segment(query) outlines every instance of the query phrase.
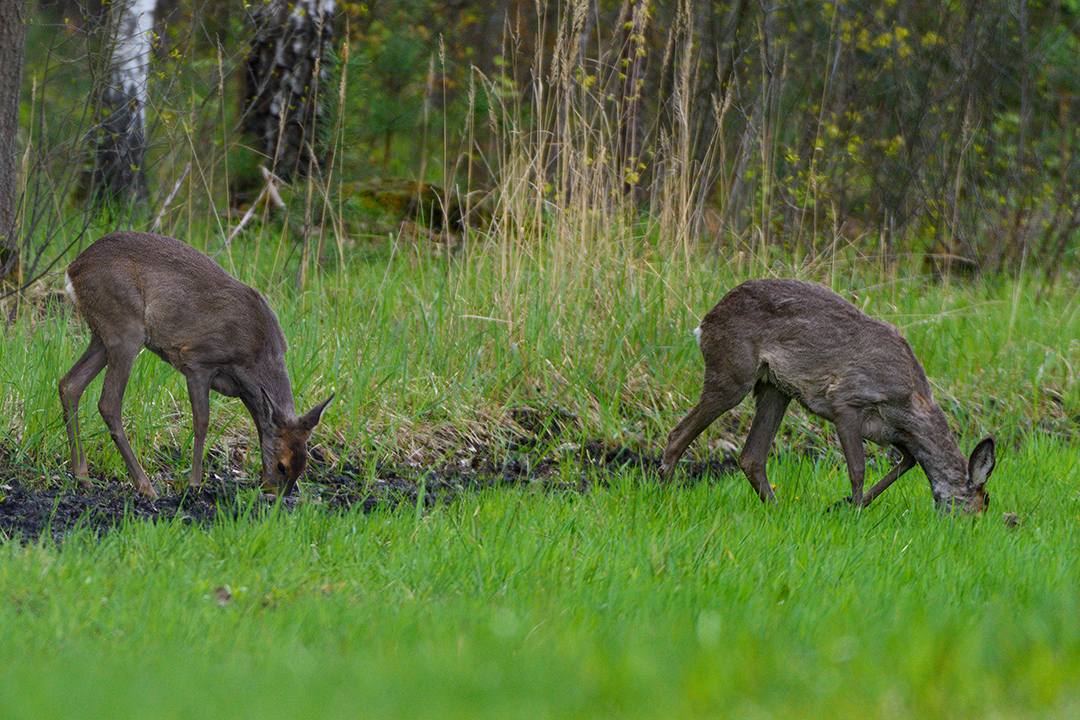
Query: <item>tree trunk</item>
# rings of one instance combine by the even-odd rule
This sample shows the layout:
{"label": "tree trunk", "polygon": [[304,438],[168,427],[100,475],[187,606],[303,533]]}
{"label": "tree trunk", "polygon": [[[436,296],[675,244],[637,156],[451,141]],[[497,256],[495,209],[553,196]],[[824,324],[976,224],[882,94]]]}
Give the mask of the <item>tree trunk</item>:
{"label": "tree trunk", "polygon": [[286,180],[315,174],[325,160],[325,150],[318,134],[318,126],[325,113],[323,99],[326,61],[333,35],[331,18],[336,0],[259,0],[254,12],[257,28],[247,60],[246,86],[242,124],[243,131],[255,137],[257,150],[266,157],[274,173]]}
{"label": "tree trunk", "polygon": [[143,197],[146,193],[145,170],[147,82],[149,70],[153,19],[157,0],[113,0],[110,27],[111,38],[107,45],[111,50],[107,76],[100,93],[100,109],[102,120],[100,126],[93,186],[96,199],[119,203]]}
{"label": "tree trunk", "polygon": [[16,135],[18,126],[19,108],[25,46],[27,7],[27,0],[4,0],[0,5],[0,264],[5,275],[15,258],[13,251],[17,244],[15,226],[18,204],[16,163],[17,153]]}

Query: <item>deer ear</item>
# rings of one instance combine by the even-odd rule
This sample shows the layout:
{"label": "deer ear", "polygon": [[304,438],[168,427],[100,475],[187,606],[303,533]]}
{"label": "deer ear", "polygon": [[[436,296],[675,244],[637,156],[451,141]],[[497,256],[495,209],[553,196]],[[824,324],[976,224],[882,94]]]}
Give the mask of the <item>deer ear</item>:
{"label": "deer ear", "polygon": [[324,410],[334,397],[333,392],[328,398],[318,405],[313,408],[298,419],[298,424],[301,429],[307,432],[312,431],[319,422],[322,414]]}
{"label": "deer ear", "polygon": [[278,407],[271,398],[265,389],[260,386],[260,391],[262,396],[263,412],[264,417],[270,420],[273,425],[278,426],[283,425],[281,413]]}
{"label": "deer ear", "polygon": [[993,436],[987,436],[976,445],[971,454],[968,467],[968,484],[971,489],[976,489],[985,485],[989,478],[996,464],[995,442]]}

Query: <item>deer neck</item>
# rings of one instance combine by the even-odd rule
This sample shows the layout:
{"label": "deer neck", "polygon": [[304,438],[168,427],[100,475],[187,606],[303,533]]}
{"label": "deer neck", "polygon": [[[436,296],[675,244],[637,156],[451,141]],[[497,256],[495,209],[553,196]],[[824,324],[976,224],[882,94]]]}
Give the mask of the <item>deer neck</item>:
{"label": "deer neck", "polygon": [[252,417],[261,438],[266,430],[277,425],[294,422],[296,418],[295,403],[289,377],[283,363],[268,363],[259,368],[244,381],[239,383],[239,396]]}

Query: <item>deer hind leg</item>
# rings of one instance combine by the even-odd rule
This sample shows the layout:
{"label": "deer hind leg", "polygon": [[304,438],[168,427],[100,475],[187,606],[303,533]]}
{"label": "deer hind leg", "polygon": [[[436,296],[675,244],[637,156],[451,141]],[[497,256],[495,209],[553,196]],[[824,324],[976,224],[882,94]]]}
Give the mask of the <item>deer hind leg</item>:
{"label": "deer hind leg", "polygon": [[739,457],[739,465],[762,501],[776,503],[775,494],[766,476],[766,460],[774,439],[791,398],[774,385],[766,382],[759,382],[754,389],[756,406],[754,418],[743,449]]}
{"label": "deer hind leg", "polygon": [[122,414],[123,398],[135,360],[142,347],[142,335],[140,330],[137,340],[133,335],[127,342],[119,342],[107,348],[108,356],[108,365],[105,375],[98,407],[113,440],[118,448],[132,478],[133,483],[139,492],[151,498],[157,498],[158,495],[132,450],[123,425]]}
{"label": "deer hind leg", "polygon": [[707,377],[705,388],[698,403],[675,427],[668,436],[660,471],[661,479],[667,479],[691,442],[722,414],[739,404],[752,389],[753,381],[725,383],[713,380],[711,383]]}
{"label": "deer hind leg", "polygon": [[107,364],[107,357],[103,343],[97,335],[93,335],[89,346],[59,383],[59,393],[71,456],[71,466],[73,475],[82,487],[91,487],[85,454],[81,442],[78,414],[79,401],[86,388]]}

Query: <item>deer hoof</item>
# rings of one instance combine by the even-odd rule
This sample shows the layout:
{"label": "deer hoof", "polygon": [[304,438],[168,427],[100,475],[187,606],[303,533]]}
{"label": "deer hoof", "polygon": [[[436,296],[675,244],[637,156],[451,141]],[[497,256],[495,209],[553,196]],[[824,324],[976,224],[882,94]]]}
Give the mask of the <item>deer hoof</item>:
{"label": "deer hoof", "polygon": [[136,490],[150,500],[155,500],[160,497],[158,493],[152,485],[148,483],[149,484],[137,486]]}

